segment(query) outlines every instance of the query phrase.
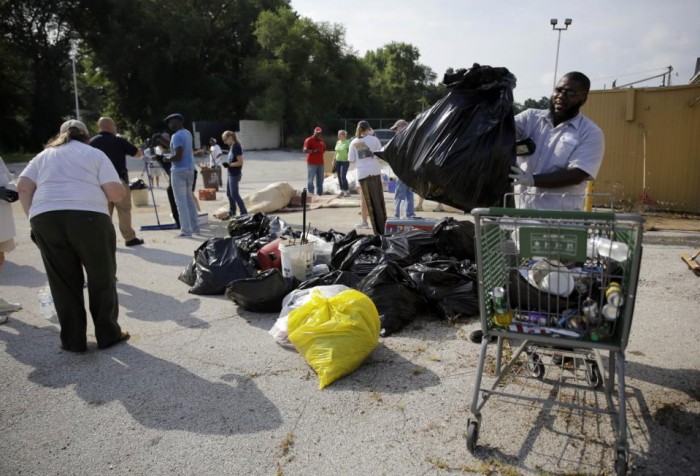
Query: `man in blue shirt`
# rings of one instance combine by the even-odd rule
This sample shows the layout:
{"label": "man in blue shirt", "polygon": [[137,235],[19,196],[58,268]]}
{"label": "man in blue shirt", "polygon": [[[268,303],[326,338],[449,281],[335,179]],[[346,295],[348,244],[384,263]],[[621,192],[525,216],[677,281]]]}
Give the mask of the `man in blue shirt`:
{"label": "man in blue shirt", "polygon": [[198,215],[192,192],[195,168],[192,146],[192,135],[184,126],[184,117],[178,113],[174,113],[165,118],[166,125],[173,132],[170,143],[171,155],[170,159],[171,165],[171,180],[173,192],[180,220],[181,232],[180,236],[188,237],[195,233],[200,233],[198,222]]}

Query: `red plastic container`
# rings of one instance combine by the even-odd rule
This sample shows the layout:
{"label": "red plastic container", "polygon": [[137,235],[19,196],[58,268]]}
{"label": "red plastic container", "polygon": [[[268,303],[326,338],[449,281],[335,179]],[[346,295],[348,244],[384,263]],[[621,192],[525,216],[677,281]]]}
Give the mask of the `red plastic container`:
{"label": "red plastic container", "polygon": [[273,268],[281,269],[281,254],[279,250],[279,245],[283,239],[279,238],[269,243],[260,249],[257,254],[257,260],[261,270],[265,270]]}

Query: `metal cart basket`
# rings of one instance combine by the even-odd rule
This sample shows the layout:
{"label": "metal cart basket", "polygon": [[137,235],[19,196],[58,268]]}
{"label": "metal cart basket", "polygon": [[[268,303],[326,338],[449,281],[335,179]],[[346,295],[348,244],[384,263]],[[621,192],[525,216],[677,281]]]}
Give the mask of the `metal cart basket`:
{"label": "metal cart basket", "polygon": [[[491,395],[495,395],[618,415],[611,420],[617,433],[615,466],[618,474],[626,474],[628,455],[625,390],[625,352],[631,327],[642,251],[643,218],[636,215],[570,211],[545,211],[505,208],[474,209],[479,302],[483,337],[467,429],[467,444],[470,451],[475,450],[482,421],[481,411]],[[528,393],[526,384],[516,394],[507,388],[522,379],[536,379],[543,385],[567,385],[574,388],[573,397],[557,399],[551,392]],[[496,338],[495,381],[489,386],[482,382],[490,342]],[[603,393],[607,409],[580,402],[578,388]],[[506,341],[513,346],[512,357],[505,358]],[[603,354],[609,352],[607,372],[603,362]],[[617,374],[617,403],[613,400]]]}

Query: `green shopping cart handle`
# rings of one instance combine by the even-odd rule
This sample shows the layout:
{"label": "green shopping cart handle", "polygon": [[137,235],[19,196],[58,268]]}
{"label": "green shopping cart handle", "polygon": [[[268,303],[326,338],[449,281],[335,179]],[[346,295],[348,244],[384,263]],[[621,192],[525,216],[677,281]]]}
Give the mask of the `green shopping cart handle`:
{"label": "green shopping cart handle", "polygon": [[525,218],[560,219],[579,219],[584,220],[588,219],[605,220],[611,221],[615,219],[615,214],[607,212],[560,211],[546,210],[523,209],[495,207],[490,208],[475,208],[470,213],[475,216],[485,215],[502,216]]}

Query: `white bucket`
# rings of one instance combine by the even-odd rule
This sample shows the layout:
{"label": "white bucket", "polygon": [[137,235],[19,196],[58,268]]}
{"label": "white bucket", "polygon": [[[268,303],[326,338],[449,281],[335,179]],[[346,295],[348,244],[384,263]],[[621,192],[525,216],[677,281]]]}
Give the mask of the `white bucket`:
{"label": "white bucket", "polygon": [[304,281],[312,276],[313,272],[314,254],[315,244],[311,242],[303,245],[299,244],[292,245],[287,243],[280,243],[279,248],[281,256],[282,275],[289,278],[294,277],[301,281]]}

